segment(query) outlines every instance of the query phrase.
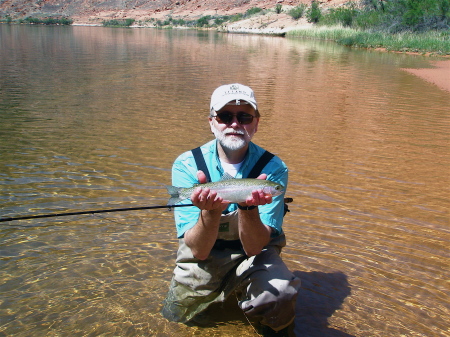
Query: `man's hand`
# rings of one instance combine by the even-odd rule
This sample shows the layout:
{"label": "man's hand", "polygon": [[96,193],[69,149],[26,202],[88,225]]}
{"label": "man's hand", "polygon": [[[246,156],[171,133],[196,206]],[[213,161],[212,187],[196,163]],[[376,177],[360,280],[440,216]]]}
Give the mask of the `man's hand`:
{"label": "man's hand", "polygon": [[[252,195],[248,198],[246,199],[245,203],[240,203],[241,206],[256,206],[268,204],[272,202],[272,196],[270,195],[265,194],[262,189],[257,189],[259,190],[252,191]],[[264,180],[267,179],[267,174],[261,174],[255,179],[260,179]]]}
{"label": "man's hand", "polygon": [[[220,210],[220,212],[226,209],[227,205],[223,203],[223,198],[219,197],[216,191],[207,188],[197,187],[193,192],[190,197],[192,204],[202,210]],[[207,182],[206,176],[203,171],[197,171],[197,177],[201,185]]]}
{"label": "man's hand", "polygon": [[[217,238],[222,211],[226,209],[227,203],[223,204],[223,199],[217,196],[217,192],[207,188],[197,187],[191,195],[191,200],[193,204],[201,210],[200,213],[199,218],[195,226],[185,232],[185,241],[195,257],[201,260],[207,259]],[[207,182],[205,174],[201,171],[197,171],[197,176],[200,184],[203,184]]]}

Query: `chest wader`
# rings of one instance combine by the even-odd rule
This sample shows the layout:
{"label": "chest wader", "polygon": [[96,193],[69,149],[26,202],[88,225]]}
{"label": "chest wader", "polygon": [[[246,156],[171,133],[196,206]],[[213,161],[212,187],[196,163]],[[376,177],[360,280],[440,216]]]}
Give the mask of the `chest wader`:
{"label": "chest wader", "polygon": [[[161,313],[169,320],[186,323],[208,307],[211,303],[224,301],[226,297],[234,291],[238,291],[239,284],[246,283],[244,280],[252,274],[259,271],[264,273],[265,265],[274,264],[278,275],[285,280],[290,292],[289,296],[292,297],[294,289],[289,285],[293,282],[293,277],[279,257],[282,248],[286,243],[284,233],[273,238],[261,256],[248,258],[245,254],[239,237],[238,226],[238,211],[236,210],[227,214],[223,214],[221,218],[218,237],[207,260],[199,260],[194,257],[189,247],[185,244],[184,239],[179,239],[179,248],[177,253],[176,266],[168,294]],[[255,178],[259,176],[262,170],[274,156],[271,152],[266,151],[258,160],[246,178]],[[200,148],[195,148],[192,152],[198,169],[204,172],[207,178],[207,182],[211,182],[211,177]],[[250,291],[246,291],[246,298],[240,302],[241,307],[245,307],[250,300],[255,300],[257,296],[253,296]],[[285,214],[289,211],[285,203]],[[267,261],[263,261],[265,255],[269,257]],[[253,263],[261,259],[261,263]]]}

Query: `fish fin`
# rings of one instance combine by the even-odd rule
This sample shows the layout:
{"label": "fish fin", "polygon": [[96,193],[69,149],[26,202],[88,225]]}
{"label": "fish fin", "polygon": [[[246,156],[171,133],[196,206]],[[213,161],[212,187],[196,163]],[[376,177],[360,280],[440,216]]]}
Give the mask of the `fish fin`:
{"label": "fish fin", "polygon": [[178,203],[184,199],[173,197],[171,197],[168,201],[167,206],[173,206],[177,204]]}
{"label": "fish fin", "polygon": [[229,174],[230,173],[225,172],[223,176],[221,177],[220,181],[231,180],[231,179],[235,179],[234,177]]}
{"label": "fish fin", "polygon": [[184,200],[179,196],[179,192],[181,188],[174,186],[166,186],[166,188],[171,197],[170,198],[167,205],[174,205],[182,200]]}

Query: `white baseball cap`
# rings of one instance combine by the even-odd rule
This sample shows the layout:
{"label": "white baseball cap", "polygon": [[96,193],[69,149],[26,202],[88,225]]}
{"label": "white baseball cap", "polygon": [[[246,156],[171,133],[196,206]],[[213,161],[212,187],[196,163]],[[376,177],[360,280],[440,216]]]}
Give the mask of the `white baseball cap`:
{"label": "white baseball cap", "polygon": [[214,92],[211,97],[210,110],[218,111],[226,105],[233,105],[250,104],[256,110],[258,110],[256,101],[253,90],[250,87],[237,83],[219,86]]}

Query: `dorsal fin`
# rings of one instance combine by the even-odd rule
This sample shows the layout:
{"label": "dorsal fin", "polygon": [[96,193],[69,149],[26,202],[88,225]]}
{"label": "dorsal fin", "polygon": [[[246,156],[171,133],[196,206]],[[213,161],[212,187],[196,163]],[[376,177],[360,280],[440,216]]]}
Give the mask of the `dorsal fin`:
{"label": "dorsal fin", "polygon": [[221,177],[220,181],[235,179],[234,177],[229,174],[230,173],[225,172],[223,176]]}

